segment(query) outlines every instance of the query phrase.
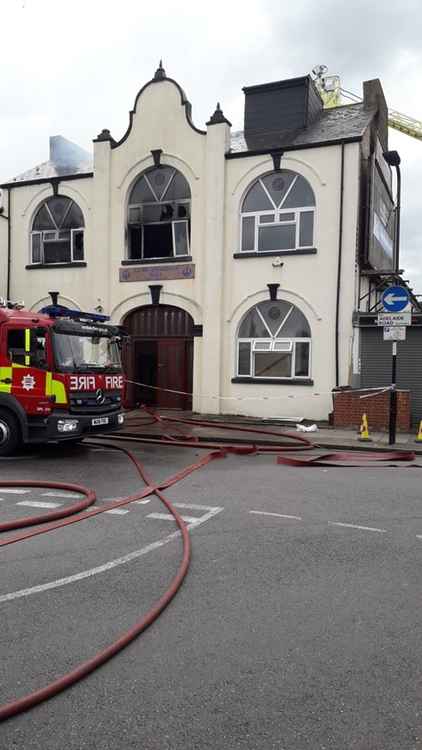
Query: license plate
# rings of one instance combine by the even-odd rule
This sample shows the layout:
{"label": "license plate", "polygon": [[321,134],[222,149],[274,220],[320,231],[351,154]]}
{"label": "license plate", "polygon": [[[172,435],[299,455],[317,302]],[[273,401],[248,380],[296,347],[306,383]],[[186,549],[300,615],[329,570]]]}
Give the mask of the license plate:
{"label": "license plate", "polygon": [[92,419],[92,426],[104,425],[109,423],[109,418],[107,417],[98,417],[100,418],[96,418]]}

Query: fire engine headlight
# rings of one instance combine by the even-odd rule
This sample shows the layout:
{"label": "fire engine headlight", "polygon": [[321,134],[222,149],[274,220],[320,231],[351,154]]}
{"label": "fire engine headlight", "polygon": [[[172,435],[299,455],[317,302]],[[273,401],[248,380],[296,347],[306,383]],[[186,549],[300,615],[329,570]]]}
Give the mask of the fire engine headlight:
{"label": "fire engine headlight", "polygon": [[122,414],[118,414],[117,419],[118,424],[123,424],[124,422],[124,415]]}
{"label": "fire engine headlight", "polygon": [[59,420],[57,424],[57,428],[58,432],[73,432],[77,430],[79,422],[75,419],[62,419],[64,420]]}

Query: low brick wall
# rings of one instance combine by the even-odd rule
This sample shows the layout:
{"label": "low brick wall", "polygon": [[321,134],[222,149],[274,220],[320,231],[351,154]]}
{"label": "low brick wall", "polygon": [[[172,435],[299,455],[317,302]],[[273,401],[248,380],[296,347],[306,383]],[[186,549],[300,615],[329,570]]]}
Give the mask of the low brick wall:
{"label": "low brick wall", "polygon": [[[369,430],[388,431],[389,419],[389,407],[390,391],[379,393],[366,389],[358,390],[346,389],[344,390],[333,391],[333,427],[354,427],[359,428],[363,413],[367,414]],[[397,430],[403,432],[409,432],[411,427],[410,391],[405,390],[397,390]],[[363,400],[360,396],[378,393]]]}

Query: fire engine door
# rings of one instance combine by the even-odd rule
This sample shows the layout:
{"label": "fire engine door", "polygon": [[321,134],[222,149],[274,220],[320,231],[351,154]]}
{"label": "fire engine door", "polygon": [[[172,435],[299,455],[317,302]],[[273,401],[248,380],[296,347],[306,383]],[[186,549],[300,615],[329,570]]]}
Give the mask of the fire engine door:
{"label": "fire engine door", "polygon": [[46,370],[47,366],[45,350],[45,332],[41,329],[26,329],[10,328],[8,332],[7,346],[9,359],[11,364],[10,393],[17,398],[28,414],[41,414],[46,412]]}

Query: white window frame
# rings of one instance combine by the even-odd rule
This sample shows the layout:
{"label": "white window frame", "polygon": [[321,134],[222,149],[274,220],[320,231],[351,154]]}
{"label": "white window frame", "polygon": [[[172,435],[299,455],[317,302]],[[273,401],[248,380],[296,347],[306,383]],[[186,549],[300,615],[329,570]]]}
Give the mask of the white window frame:
{"label": "white window frame", "polygon": [[[59,229],[53,230],[35,230],[30,233],[30,265],[46,265],[51,266],[58,265],[62,265],[64,261],[50,262],[46,263],[44,252],[44,242],[55,241],[59,241],[59,233],[65,231],[70,231],[70,263],[74,263],[83,262],[85,257],[85,247],[84,250],[84,258],[81,260],[74,260],[74,234],[82,231],[83,237],[85,233],[85,227],[78,227],[76,228],[72,228],[68,230]],[[40,236],[40,261],[33,261],[33,236]],[[44,235],[53,235],[46,239]]]}
{"label": "white window frame", "polygon": [[[307,380],[311,377],[312,367],[312,342],[311,338],[272,339],[271,344],[271,348],[266,351],[254,349],[254,345],[257,339],[238,338],[236,350],[236,377],[255,379],[268,379],[268,377],[275,380]],[[255,374],[255,353],[265,354],[270,353],[291,354],[291,372],[290,376],[261,376]],[[295,375],[296,363],[296,343],[307,343],[309,346],[309,350],[308,373],[305,375]],[[250,374],[239,373],[239,361],[240,343],[250,343]],[[282,352],[274,348],[276,342],[284,342],[290,344],[290,350]]]}
{"label": "white window frame", "polygon": [[[312,371],[312,337],[285,337],[279,336],[282,329],[295,308],[292,303],[290,307],[274,334],[272,334],[257,304],[253,308],[259,316],[268,332],[268,337],[258,337],[252,338],[240,337],[236,337],[236,351],[235,355],[236,363],[236,377],[245,378],[249,378],[253,380],[267,379],[284,381],[291,380],[310,380]],[[270,352],[287,353],[291,353],[291,365],[290,376],[264,376],[255,374],[255,353],[261,353],[265,354]],[[306,375],[296,375],[296,343],[307,343],[309,347],[308,367],[308,371]],[[250,344],[250,351],[249,374],[239,373],[240,346],[241,342]],[[267,341],[269,345],[266,350],[259,348],[259,344]],[[277,344],[283,344],[287,347],[284,351],[275,348]],[[250,309],[247,314],[252,311]]]}
{"label": "white window frame", "polygon": [[[240,253],[253,253],[259,256],[279,252],[293,253],[298,250],[307,249],[311,249],[314,247],[315,225],[315,205],[311,206],[303,206],[283,209],[283,206],[286,200],[297,180],[301,175],[297,174],[293,180],[282,200],[277,207],[274,202],[261,177],[248,188],[248,193],[257,181],[261,186],[274,208],[260,211],[248,212],[240,211],[240,232],[239,245]],[[259,228],[264,227],[294,225],[295,224],[295,248],[281,248],[278,250],[259,250]],[[300,245],[300,226],[301,214],[305,212],[312,212],[313,216],[313,232],[312,243],[307,245]],[[242,250],[243,228],[243,220],[250,217],[254,219],[254,245],[253,249]],[[260,218],[266,215],[274,215],[276,219],[272,222],[267,222],[261,223]],[[294,214],[294,219],[285,222],[280,220],[280,216],[284,214]],[[242,201],[242,206],[246,198],[247,192]]]}

